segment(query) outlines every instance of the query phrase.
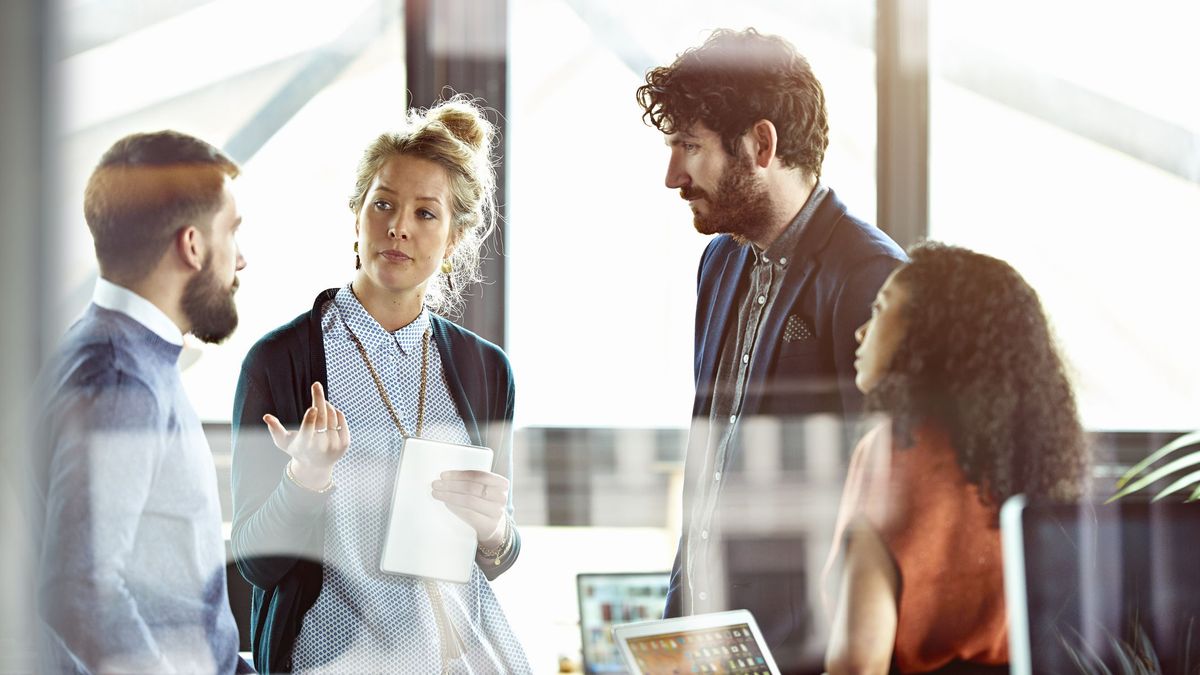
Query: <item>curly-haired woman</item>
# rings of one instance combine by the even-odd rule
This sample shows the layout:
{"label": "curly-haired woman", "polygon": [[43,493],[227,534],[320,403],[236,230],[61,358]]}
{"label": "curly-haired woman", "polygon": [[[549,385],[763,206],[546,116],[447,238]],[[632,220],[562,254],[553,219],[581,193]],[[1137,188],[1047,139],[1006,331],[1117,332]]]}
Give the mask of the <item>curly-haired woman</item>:
{"label": "curly-haired woman", "polygon": [[[513,380],[506,355],[497,347],[434,312],[453,309],[465,284],[479,279],[480,246],[494,223],[494,174],[491,161],[492,127],[472,100],[458,96],[427,111],[412,111],[403,130],[381,135],[364,151],[349,204],[354,220],[356,271],[351,283],[319,293],[311,310],[262,338],[247,354],[236,394],[233,421],[233,553],[241,573],[253,584],[251,632],[256,666],[260,671],[353,672],[529,672],[528,661],[488,583],[514,564],[521,542],[511,515]],[[379,568],[394,475],[403,439],[411,436],[493,448],[493,471],[447,471],[429,490],[476,531],[478,548],[467,584],[385,575]]]}
{"label": "curly-haired woman", "polygon": [[887,673],[893,665],[900,672],[987,672],[988,665],[1000,669],[1008,660],[998,509],[1003,500],[1019,492],[1035,498],[1072,499],[1081,496],[1088,458],[1070,384],[1037,294],[1008,263],[958,247],[926,242],[910,251],[911,261],[897,269],[878,292],[870,320],[857,331],[856,385],[866,394],[868,408],[890,415],[891,421],[866,435],[852,459],[827,572],[841,555],[840,581],[826,661],[829,673]]}

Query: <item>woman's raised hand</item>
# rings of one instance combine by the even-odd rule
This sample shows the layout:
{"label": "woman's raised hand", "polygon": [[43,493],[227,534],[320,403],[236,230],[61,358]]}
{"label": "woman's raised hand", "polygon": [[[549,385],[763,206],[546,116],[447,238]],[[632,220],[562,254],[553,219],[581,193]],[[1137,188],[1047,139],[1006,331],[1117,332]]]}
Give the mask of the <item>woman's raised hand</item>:
{"label": "woman's raised hand", "polygon": [[295,431],[288,431],[274,415],[268,414],[263,417],[276,446],[291,456],[290,465],[291,473],[298,483],[313,490],[322,490],[330,484],[333,466],[346,452],[350,443],[350,433],[344,414],[325,399],[322,385],[318,382],[311,385],[312,404],[303,417],[300,428]]}
{"label": "woman's raised hand", "polygon": [[492,550],[502,545],[506,532],[507,504],[510,482],[504,476],[490,472],[469,470],[443,472],[439,480],[434,480],[432,496],[446,503],[449,509],[475,529],[479,545]]}

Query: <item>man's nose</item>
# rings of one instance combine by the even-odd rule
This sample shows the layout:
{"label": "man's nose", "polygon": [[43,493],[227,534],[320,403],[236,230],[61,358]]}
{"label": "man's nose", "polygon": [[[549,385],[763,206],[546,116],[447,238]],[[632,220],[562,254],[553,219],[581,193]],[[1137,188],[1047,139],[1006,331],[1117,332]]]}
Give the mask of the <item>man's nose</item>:
{"label": "man's nose", "polygon": [[665,186],[669,189],[678,189],[689,186],[692,183],[690,177],[682,167],[680,163],[672,159],[668,164],[665,180]]}

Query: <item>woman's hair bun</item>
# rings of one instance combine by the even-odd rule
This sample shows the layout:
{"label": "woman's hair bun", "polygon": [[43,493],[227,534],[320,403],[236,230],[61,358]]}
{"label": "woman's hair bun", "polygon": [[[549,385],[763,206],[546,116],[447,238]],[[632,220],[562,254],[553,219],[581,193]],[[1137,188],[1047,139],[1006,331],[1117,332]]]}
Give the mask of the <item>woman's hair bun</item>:
{"label": "woman's hair bun", "polygon": [[494,132],[494,126],[484,117],[482,109],[473,98],[460,94],[429,109],[425,118],[431,122],[435,121],[440,123],[455,137],[477,152],[485,151],[489,148]]}

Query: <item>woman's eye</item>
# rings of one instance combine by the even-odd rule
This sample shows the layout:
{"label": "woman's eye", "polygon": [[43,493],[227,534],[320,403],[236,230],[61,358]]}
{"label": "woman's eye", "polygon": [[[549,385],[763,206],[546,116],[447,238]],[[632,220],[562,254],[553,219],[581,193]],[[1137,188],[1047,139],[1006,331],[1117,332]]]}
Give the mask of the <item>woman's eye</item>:
{"label": "woman's eye", "polygon": [[390,203],[383,200],[375,200],[374,205],[377,209],[382,210],[389,210],[391,207]]}
{"label": "woman's eye", "polygon": [[429,220],[436,219],[437,216],[432,212],[427,209],[419,209],[418,212],[418,216],[423,219]]}
{"label": "woman's eye", "polygon": [[699,148],[696,144],[688,143],[683,143],[683,147],[686,152],[693,152]]}

